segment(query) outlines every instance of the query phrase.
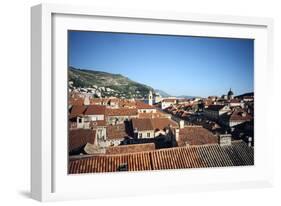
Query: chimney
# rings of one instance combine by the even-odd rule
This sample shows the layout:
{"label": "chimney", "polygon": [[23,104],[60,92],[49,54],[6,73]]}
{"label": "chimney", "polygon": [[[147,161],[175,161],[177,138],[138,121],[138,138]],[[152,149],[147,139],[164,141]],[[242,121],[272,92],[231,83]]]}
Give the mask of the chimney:
{"label": "chimney", "polygon": [[89,96],[86,96],[84,99],[84,105],[90,105],[90,101]]}
{"label": "chimney", "polygon": [[99,133],[95,132],[95,134],[94,145],[98,145],[98,135],[97,134]]}
{"label": "chimney", "polygon": [[252,147],[252,137],[247,137],[248,139],[248,147]]}
{"label": "chimney", "polygon": [[230,134],[226,134],[228,133],[219,135],[219,142],[220,146],[227,146],[231,145],[231,143],[232,135]]}
{"label": "chimney", "polygon": [[182,129],[184,128],[184,120],[180,120],[179,123],[179,128]]}
{"label": "chimney", "polygon": [[137,138],[138,138],[138,128],[134,128],[134,137]]}
{"label": "chimney", "polygon": [[176,141],[179,141],[179,129],[177,127],[174,131],[174,133]]}

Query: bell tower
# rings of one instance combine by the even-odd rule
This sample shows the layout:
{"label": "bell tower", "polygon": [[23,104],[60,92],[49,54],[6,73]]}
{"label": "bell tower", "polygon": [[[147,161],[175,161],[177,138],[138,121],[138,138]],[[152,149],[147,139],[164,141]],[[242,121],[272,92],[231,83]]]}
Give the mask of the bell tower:
{"label": "bell tower", "polygon": [[148,96],[148,103],[149,105],[153,105],[153,95],[151,90],[150,89]]}

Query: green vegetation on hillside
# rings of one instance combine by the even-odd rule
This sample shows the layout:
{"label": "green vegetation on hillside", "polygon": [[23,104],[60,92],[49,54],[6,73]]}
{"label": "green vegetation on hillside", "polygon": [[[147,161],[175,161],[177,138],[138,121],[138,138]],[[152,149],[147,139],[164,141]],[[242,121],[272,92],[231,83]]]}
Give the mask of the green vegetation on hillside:
{"label": "green vegetation on hillside", "polygon": [[88,70],[78,69],[71,67],[70,66],[68,75],[69,81],[73,82],[72,86],[78,88],[93,88],[97,89],[101,92],[103,97],[110,96],[122,97],[127,98],[145,98],[150,90],[154,91],[152,87],[130,80],[130,79],[119,74],[113,74],[105,72]]}

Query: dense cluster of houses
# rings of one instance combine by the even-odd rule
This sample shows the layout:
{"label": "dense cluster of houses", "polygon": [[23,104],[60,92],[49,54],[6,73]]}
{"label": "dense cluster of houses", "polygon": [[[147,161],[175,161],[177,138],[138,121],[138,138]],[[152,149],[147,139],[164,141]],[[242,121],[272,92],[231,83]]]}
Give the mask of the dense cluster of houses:
{"label": "dense cluster of houses", "polygon": [[[113,97],[109,98],[95,98],[72,92],[69,96],[69,154],[72,163],[79,161],[84,158],[98,156],[106,156],[114,154],[130,154],[156,151],[160,149],[162,151],[169,148],[211,146],[217,145],[227,147],[231,147],[234,140],[246,140],[236,145],[243,145],[242,151],[245,145],[253,149],[253,129],[254,101],[253,96],[242,96],[236,99],[231,89],[227,94],[220,97],[213,96],[206,98],[181,99],[177,98],[160,98],[158,94],[155,101],[155,95],[149,91],[147,104],[143,101],[134,99],[122,99]],[[75,173],[78,171],[73,171],[69,173]],[[183,165],[184,168],[189,166]]]}
{"label": "dense cluster of houses", "polygon": [[[221,134],[226,132],[231,133],[234,139],[243,139],[247,141],[249,139],[253,141],[254,113],[254,95],[245,95],[234,97],[234,92],[230,89],[227,95],[223,95],[220,97],[215,96],[211,96],[207,98],[196,99],[171,101],[169,106],[165,107],[164,111],[178,118],[185,120],[187,124],[191,124],[200,125],[212,132],[216,134]],[[163,107],[160,104],[159,107]]]}
{"label": "dense cluster of houses", "polygon": [[[69,134],[70,154],[80,154],[87,153],[84,149],[87,144],[87,148],[92,147],[93,154],[98,153],[104,153],[108,147],[120,145],[130,141],[130,139],[136,140],[147,139],[153,139],[159,136],[175,135],[176,134],[175,129],[179,127],[178,123],[171,119],[171,115],[162,112],[158,110],[152,104],[147,104],[141,101],[113,98],[91,98],[87,97],[71,96],[68,102],[72,105],[69,108]],[[77,145],[77,133],[81,132],[81,139],[85,138],[85,142],[81,141],[81,145]],[[88,137],[91,133],[93,140],[90,142]],[[72,144],[74,141],[76,148]]]}

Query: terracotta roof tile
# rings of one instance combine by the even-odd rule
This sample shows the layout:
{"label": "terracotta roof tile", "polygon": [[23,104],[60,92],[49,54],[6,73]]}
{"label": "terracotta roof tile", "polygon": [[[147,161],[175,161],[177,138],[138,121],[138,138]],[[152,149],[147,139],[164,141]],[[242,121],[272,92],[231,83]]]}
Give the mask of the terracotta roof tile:
{"label": "terracotta roof tile", "polygon": [[153,143],[147,143],[145,144],[139,144],[123,145],[111,147],[108,147],[106,150],[106,154],[116,154],[133,153],[142,152],[155,150],[155,144]]}
{"label": "terracotta roof tile", "polygon": [[87,108],[87,106],[79,105],[73,105],[70,110],[70,117],[74,117],[76,116],[83,115],[85,111]]}
{"label": "terracotta roof tile", "polygon": [[[118,167],[119,169],[122,164],[127,164],[129,172],[130,171],[135,171],[152,170],[150,158],[150,154],[148,153],[133,153],[135,154],[113,155],[105,155],[95,156],[90,158],[86,158],[77,160],[70,160],[69,169],[69,173],[71,174],[84,173],[91,173],[110,172],[114,172],[118,171]],[[87,165],[87,167],[84,166]]]}
{"label": "terracotta roof tile", "polygon": [[114,109],[106,108],[106,115],[109,116],[136,116],[138,114],[137,109],[133,109],[123,108]]}
{"label": "terracotta roof tile", "polygon": [[157,111],[156,112],[146,113],[140,113],[138,114],[138,118],[142,119],[151,118],[167,118],[168,115],[164,113]]}
{"label": "terracotta roof tile", "polygon": [[155,107],[153,106],[140,101],[136,101],[135,105],[136,103],[136,108],[139,109],[155,109]]}
{"label": "terracotta roof tile", "polygon": [[153,129],[164,129],[164,128],[169,126],[177,128],[175,127],[178,127],[178,124],[174,121],[172,119],[166,118],[153,118],[155,119],[151,119],[153,127],[155,128]]}
{"label": "terracotta roof tile", "polygon": [[71,151],[75,149],[79,148],[86,145],[88,143],[94,144],[95,142],[95,137],[96,133],[94,130],[86,129],[76,129],[72,130],[69,130],[69,151]]}
{"label": "terracotta roof tile", "polygon": [[132,119],[132,123],[134,130],[136,127],[138,131],[141,131],[154,130],[151,119]]}
{"label": "terracotta roof tile", "polygon": [[186,144],[193,145],[213,144],[219,143],[218,142],[218,138],[209,131],[206,129],[200,126],[187,126],[187,127],[180,129],[178,145],[181,146],[185,146]]}
{"label": "terracotta roof tile", "polygon": [[137,128],[139,132],[140,131],[154,130],[158,129],[162,130],[166,127],[170,126],[174,127],[178,127],[178,124],[174,121],[168,118],[154,118],[150,119],[132,119],[133,128]]}
{"label": "terracotta roof tile", "polygon": [[104,115],[105,113],[106,107],[101,105],[89,105],[85,111],[84,114],[87,115]]}
{"label": "terracotta roof tile", "polygon": [[82,98],[78,98],[80,97],[76,98],[70,97],[69,100],[69,105],[75,105],[80,106],[84,105],[84,99]]}
{"label": "terracotta roof tile", "polygon": [[104,101],[103,99],[99,98],[94,98],[90,99],[90,104],[93,105],[102,105]]}
{"label": "terracotta roof tile", "polygon": [[224,105],[209,105],[207,109],[208,110],[218,111],[224,108],[226,106]]}
{"label": "terracotta roof tile", "polygon": [[126,133],[126,129],[125,124],[119,124],[117,125],[108,125],[107,128],[107,138],[110,139],[121,139],[126,137],[129,135]]}
{"label": "terracotta roof tile", "polygon": [[118,155],[105,155],[95,156],[88,158],[70,160],[69,169],[69,174],[86,173],[109,172],[116,172],[121,165],[127,165],[128,171],[158,170],[167,169],[199,168],[210,167],[226,167],[233,166],[254,165],[254,150],[252,147],[248,147],[246,143],[242,141],[233,141],[231,145],[223,147],[217,144],[183,147],[179,147],[167,149],[163,149],[144,152],[122,154]]}
{"label": "terracotta roof tile", "polygon": [[242,110],[236,110],[229,116],[229,120],[232,121],[249,121],[253,119],[253,117],[245,111],[241,109]]}
{"label": "terracotta roof tile", "polygon": [[172,102],[173,103],[177,101],[177,99],[163,99],[162,102]]}
{"label": "terracotta roof tile", "polygon": [[97,126],[100,127],[105,127],[106,125],[106,121],[104,120],[99,120],[95,121],[91,121],[90,123],[90,127],[94,127],[93,128]]}

